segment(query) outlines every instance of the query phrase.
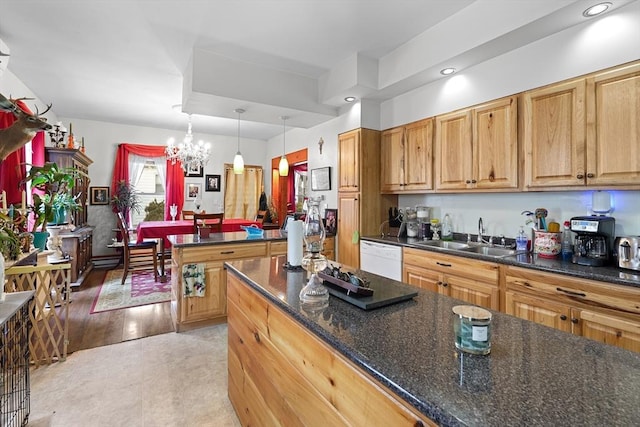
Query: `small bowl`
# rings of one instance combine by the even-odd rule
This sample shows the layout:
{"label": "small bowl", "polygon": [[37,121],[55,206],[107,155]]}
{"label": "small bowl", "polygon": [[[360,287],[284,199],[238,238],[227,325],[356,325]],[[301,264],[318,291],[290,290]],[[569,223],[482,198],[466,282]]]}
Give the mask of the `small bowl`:
{"label": "small bowl", "polygon": [[539,257],[548,258],[555,258],[561,253],[561,239],[562,233],[535,231],[534,236],[534,253],[537,253]]}

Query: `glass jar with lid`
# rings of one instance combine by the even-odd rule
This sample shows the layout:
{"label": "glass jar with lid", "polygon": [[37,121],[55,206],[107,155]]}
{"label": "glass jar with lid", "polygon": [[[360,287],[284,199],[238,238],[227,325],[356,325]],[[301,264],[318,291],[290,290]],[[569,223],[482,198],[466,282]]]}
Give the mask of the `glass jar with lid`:
{"label": "glass jar with lid", "polygon": [[455,344],[456,348],[462,351],[474,354],[485,355],[490,353],[491,349],[491,323],[492,315],[489,311],[479,307],[467,305],[459,305],[453,307],[454,319],[453,326],[455,337]]}

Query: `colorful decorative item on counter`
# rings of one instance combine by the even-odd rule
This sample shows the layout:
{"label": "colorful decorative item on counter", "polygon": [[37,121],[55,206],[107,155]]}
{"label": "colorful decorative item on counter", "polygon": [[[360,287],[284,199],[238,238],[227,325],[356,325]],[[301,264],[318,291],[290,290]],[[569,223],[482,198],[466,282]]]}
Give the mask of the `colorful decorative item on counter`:
{"label": "colorful decorative item on counter", "polygon": [[562,233],[558,232],[554,233],[542,231],[534,231],[534,253],[537,253],[539,257],[548,258],[555,258],[560,254],[561,250]]}

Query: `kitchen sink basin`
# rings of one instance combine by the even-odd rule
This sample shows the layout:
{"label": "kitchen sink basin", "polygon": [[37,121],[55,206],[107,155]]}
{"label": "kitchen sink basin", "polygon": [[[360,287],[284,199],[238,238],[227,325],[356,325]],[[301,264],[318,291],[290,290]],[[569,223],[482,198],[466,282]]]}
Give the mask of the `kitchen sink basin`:
{"label": "kitchen sink basin", "polygon": [[427,240],[425,241],[417,242],[418,245],[430,246],[431,247],[437,247],[447,249],[463,250],[470,249],[470,245],[465,243],[452,241],[432,240]]}
{"label": "kitchen sink basin", "polygon": [[481,246],[473,246],[475,247],[470,247],[461,250],[468,252],[472,252],[483,255],[496,257],[500,257],[511,256],[517,254],[517,251],[514,249],[510,249],[497,247]]}

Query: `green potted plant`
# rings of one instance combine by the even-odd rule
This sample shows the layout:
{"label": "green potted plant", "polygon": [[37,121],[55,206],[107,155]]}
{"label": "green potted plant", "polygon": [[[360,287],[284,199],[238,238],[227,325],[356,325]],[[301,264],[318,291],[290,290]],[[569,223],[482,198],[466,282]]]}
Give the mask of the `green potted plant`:
{"label": "green potted plant", "polygon": [[128,221],[129,215],[131,211],[139,213],[141,208],[141,203],[137,192],[136,191],[134,186],[124,180],[120,180],[117,184],[115,191],[111,198],[111,205],[114,212],[119,212],[123,214],[124,218]]}
{"label": "green potted plant", "polygon": [[[66,218],[68,214],[83,209],[78,202],[80,194],[73,195],[73,189],[78,178],[87,175],[75,168],[67,168],[61,167],[54,163],[50,162],[40,166],[31,166],[25,181],[30,183],[31,190],[38,189],[43,194],[33,193],[33,203],[31,207],[35,218],[32,230],[34,237],[34,245],[43,247],[35,243],[46,239],[48,225],[59,225],[67,223]],[[44,233],[44,238],[38,233]]]}

